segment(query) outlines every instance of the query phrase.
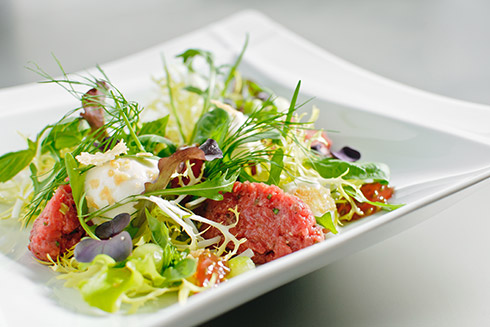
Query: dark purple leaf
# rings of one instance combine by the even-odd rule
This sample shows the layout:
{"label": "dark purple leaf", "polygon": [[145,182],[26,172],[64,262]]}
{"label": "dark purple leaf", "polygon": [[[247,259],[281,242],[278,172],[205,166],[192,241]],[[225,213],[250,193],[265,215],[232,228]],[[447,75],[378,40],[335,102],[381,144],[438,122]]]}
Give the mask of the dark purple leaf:
{"label": "dark purple leaf", "polygon": [[181,165],[188,160],[198,160],[207,161],[222,157],[222,153],[214,139],[209,139],[199,147],[194,146],[182,148],[178,150],[170,156],[162,158],[158,161],[159,175],[156,181],[152,183],[150,182],[145,183],[145,193],[163,189],[167,186],[174,172],[178,170]]}
{"label": "dark purple leaf", "polygon": [[182,163],[188,160],[198,159],[199,160],[205,160],[205,156],[203,151],[197,147],[193,146],[194,147],[189,147],[180,149],[168,157],[161,158],[158,163],[159,175],[156,181],[152,183],[150,182],[145,183],[145,193],[149,192],[164,189],[170,181],[172,175]]}
{"label": "dark purple leaf", "polygon": [[124,231],[106,240],[97,240],[89,238],[85,238],[76,245],[74,253],[75,259],[80,262],[90,262],[99,254],[104,254],[110,256],[117,262],[125,260],[131,253],[132,249],[132,241],[128,232]]}
{"label": "dark purple leaf", "polygon": [[95,235],[101,239],[108,239],[119,233],[125,229],[129,224],[131,218],[128,213],[122,213],[117,215],[111,220],[103,223],[95,228]]}
{"label": "dark purple leaf", "polygon": [[215,159],[222,158],[223,156],[221,149],[219,147],[218,143],[213,139],[207,139],[199,148],[204,152],[206,161],[211,161]]}
{"label": "dark purple leaf", "polygon": [[89,124],[91,128],[92,133],[94,133],[98,139],[102,139],[107,136],[107,132],[104,128],[104,106],[105,94],[108,89],[108,84],[103,81],[97,81],[97,87],[91,89],[84,94],[82,98],[82,106],[84,111],[81,115]]}
{"label": "dark purple leaf", "polygon": [[360,152],[352,148],[345,146],[347,147],[344,147],[338,151],[336,151],[332,152],[332,155],[336,158],[345,161],[349,162],[353,162],[358,161],[361,157],[361,156]]}

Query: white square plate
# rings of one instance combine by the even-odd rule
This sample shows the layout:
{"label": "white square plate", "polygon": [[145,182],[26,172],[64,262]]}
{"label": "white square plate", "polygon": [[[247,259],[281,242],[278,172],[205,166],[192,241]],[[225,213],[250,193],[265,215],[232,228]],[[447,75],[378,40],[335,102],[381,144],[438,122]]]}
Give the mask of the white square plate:
{"label": "white square plate", "polygon": [[[81,299],[76,291],[62,288],[50,269],[35,262],[27,250],[27,232],[19,230],[18,223],[10,221],[0,221],[0,325],[23,326],[30,324],[56,326],[65,326],[67,322],[74,326],[186,326],[205,321],[281,285],[315,270],[344,256],[381,241],[427,218],[458,197],[458,192],[490,178],[490,150],[489,133],[485,122],[490,121],[490,111],[487,107],[444,98],[394,83],[350,65],[303,40],[256,12],[244,12],[203,29],[135,55],[102,67],[115,85],[129,98],[145,103],[150,97],[152,82],[149,76],[162,74],[162,53],[168,58],[190,47],[203,48],[214,52],[219,62],[229,62],[238,54],[247,32],[251,40],[241,68],[242,73],[268,86],[279,94],[289,98],[298,80],[302,80],[304,99],[315,96],[312,102],[322,110],[317,126],[331,130],[330,136],[337,146],[349,145],[362,151],[363,160],[386,162],[392,169],[392,184],[397,188],[394,202],[407,203],[404,207],[392,212],[379,214],[348,225],[336,236],[328,237],[326,241],[259,267],[212,290],[191,297],[185,305],[165,305],[165,299],[134,315],[112,315],[93,313]],[[47,123],[53,122],[68,110],[79,104],[56,85],[27,85],[0,91],[0,102],[5,109],[0,114],[2,125],[0,135],[4,141],[0,153],[24,148],[24,141],[15,135],[19,131],[25,135],[34,135]]]}

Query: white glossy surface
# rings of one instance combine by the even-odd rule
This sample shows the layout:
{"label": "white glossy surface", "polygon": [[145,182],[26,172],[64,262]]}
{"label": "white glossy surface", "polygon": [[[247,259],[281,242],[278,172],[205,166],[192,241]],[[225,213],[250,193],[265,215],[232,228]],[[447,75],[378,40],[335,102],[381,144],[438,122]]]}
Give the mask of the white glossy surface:
{"label": "white glossy surface", "polygon": [[[404,280],[408,279],[402,270],[397,267],[403,267],[408,270],[413,269],[414,265],[407,264],[403,265],[386,265],[386,262],[397,262],[397,252],[391,251],[383,252],[384,247],[377,251],[375,250],[380,248],[376,247],[374,251],[382,257],[373,257],[369,252],[352,256],[353,260],[345,259],[336,265],[330,266],[316,274],[309,276],[321,276],[320,279],[316,278],[306,280],[314,283],[310,283],[306,285],[303,283],[298,287],[294,288],[295,293],[302,289],[306,288],[306,292],[298,294],[308,300],[312,293],[317,299],[311,307],[306,310],[301,310],[298,315],[291,315],[281,312],[283,321],[292,322],[305,320],[296,320],[312,316],[310,314],[319,319],[323,318],[332,322],[355,325],[361,321],[367,325],[389,324],[390,322],[397,321],[403,324],[425,323],[428,324],[433,323],[456,322],[465,320],[465,317],[473,317],[474,321],[482,321],[485,317],[482,310],[482,306],[477,304],[482,302],[486,294],[483,287],[479,292],[473,292],[479,283],[471,279],[463,285],[469,285],[469,290],[463,286],[450,289],[446,288],[449,285],[453,285],[452,281],[461,279],[461,276],[469,276],[471,269],[465,269],[458,266],[448,266],[449,260],[442,260],[442,266],[451,268],[450,272],[446,274],[440,274],[435,278],[430,278],[430,272],[438,271],[440,266],[435,264],[429,259],[422,261],[424,267],[420,273],[409,277],[416,279],[415,286],[404,287],[397,276],[405,276]],[[447,227],[448,220],[453,223],[449,225],[455,225],[459,227],[459,217],[454,218],[454,214],[463,214],[465,209],[463,205],[459,207],[455,206],[451,207],[453,210],[449,216],[447,210],[436,215],[436,219],[430,221],[438,220],[438,224],[429,225],[429,234],[420,234],[407,232],[401,235],[409,235],[408,237],[398,242],[392,240],[382,243],[388,246],[394,243],[398,245],[398,249],[403,249],[402,254],[410,255],[410,250],[407,250],[408,246],[418,245],[411,236],[417,239],[421,237],[432,235],[437,235],[439,242],[449,245],[452,238],[443,238],[438,232],[441,228],[444,232],[446,227],[450,233],[453,229]],[[488,265],[477,262],[479,257],[484,251],[477,247],[465,237],[466,234],[460,234],[457,239],[465,240],[458,249],[469,253],[468,258],[465,262],[469,262],[472,265],[479,267],[472,276],[476,276],[482,278],[488,270]],[[364,268],[369,272],[368,276],[375,280],[374,284],[381,287],[368,287],[369,279],[365,276],[353,273],[349,274],[349,269],[357,271],[367,262],[372,262],[379,263],[379,265],[371,265],[370,269]],[[435,294],[433,290],[443,289],[448,296],[442,298],[439,302],[441,306],[435,305],[429,301],[423,301],[418,298],[421,297],[431,299],[427,294]],[[367,292],[356,293],[356,289],[367,289],[378,302],[391,309],[391,314],[386,314],[385,310],[377,308],[375,302],[365,301],[372,298],[363,294]],[[426,242],[426,247],[415,247],[420,253],[419,257],[426,258],[429,252],[440,256],[440,251],[430,251],[433,246],[433,242]],[[321,288],[320,295],[323,291],[330,292],[333,288],[337,296],[338,301],[332,301],[331,297],[320,297],[319,293],[313,292]],[[481,192],[488,192],[488,188],[481,187],[478,197],[471,197],[471,201],[466,201],[466,205],[471,204],[479,204],[482,199]],[[390,290],[395,290],[402,296],[401,306],[397,306],[393,300],[397,298]],[[376,281],[376,277],[380,275],[386,275],[394,277],[382,279],[385,284]],[[227,315],[228,322],[237,323],[236,317]],[[325,310],[321,305],[322,302],[330,303],[329,310]],[[466,302],[472,302],[471,309],[465,310]],[[450,314],[443,314],[448,308],[452,309]],[[321,280],[326,280],[328,285],[322,286]],[[416,284],[424,285],[429,291],[424,291],[424,289]],[[264,317],[262,321],[265,324],[270,318]],[[451,257],[446,252],[446,255],[442,254],[443,258]],[[426,283],[419,282],[425,278],[429,281]],[[283,302],[279,309],[288,305]],[[357,277],[357,284],[351,280]],[[249,308],[249,314],[252,312],[254,307]],[[383,270],[377,270],[376,267],[383,267]],[[272,300],[272,304],[281,302]],[[404,311],[401,307],[405,307],[409,311]],[[487,285],[484,278],[482,285]],[[281,294],[277,299],[282,298],[284,294]],[[417,305],[411,302],[417,302],[421,304]],[[478,239],[478,232],[474,235]],[[486,226],[483,221],[481,226]],[[429,271],[429,277],[425,271]],[[337,277],[333,279],[332,274]],[[458,294],[464,297],[457,297]],[[350,303],[352,310],[349,310]],[[323,310],[324,315],[320,314]],[[440,298],[434,295],[434,298]],[[280,311],[272,311],[279,313]],[[240,320],[244,322],[247,320]]]}

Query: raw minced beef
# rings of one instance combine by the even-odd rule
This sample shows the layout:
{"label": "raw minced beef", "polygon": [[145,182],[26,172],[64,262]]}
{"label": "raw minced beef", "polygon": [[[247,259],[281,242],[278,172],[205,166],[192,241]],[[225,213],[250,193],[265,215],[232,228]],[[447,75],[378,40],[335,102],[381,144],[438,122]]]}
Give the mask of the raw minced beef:
{"label": "raw minced beef", "polygon": [[79,222],[75,205],[70,185],[61,185],[56,191],[34,223],[30,235],[30,243],[28,247],[35,257],[43,261],[48,261],[48,255],[54,260],[76,244],[84,235],[84,231]]}
{"label": "raw minced beef", "polygon": [[[240,239],[246,237],[246,242],[241,245],[238,251],[240,253],[248,249],[252,249],[255,255],[251,259],[258,264],[262,264],[296,251],[324,240],[324,234],[321,227],[317,226],[315,218],[307,205],[297,197],[283,192],[279,187],[261,183],[235,182],[232,192],[225,193],[223,201],[215,201],[209,200],[202,206],[200,214],[207,218],[225,225],[229,225],[236,222],[236,216],[230,209],[237,209],[239,216],[237,226],[229,230]],[[222,234],[214,228],[210,228],[204,233],[204,238],[211,238]],[[203,230],[210,226],[202,226]]]}

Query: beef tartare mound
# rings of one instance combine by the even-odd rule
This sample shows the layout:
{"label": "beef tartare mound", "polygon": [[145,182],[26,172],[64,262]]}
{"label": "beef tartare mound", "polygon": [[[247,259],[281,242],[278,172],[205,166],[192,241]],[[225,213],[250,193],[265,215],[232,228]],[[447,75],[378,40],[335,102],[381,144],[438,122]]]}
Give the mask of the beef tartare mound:
{"label": "beef tartare mound", "polygon": [[85,233],[79,222],[75,205],[70,185],[61,185],[56,191],[53,196],[48,202],[44,209],[34,222],[30,235],[30,243],[28,247],[35,257],[43,261],[49,261],[48,255],[54,260],[78,243]]}
{"label": "beef tartare mound", "polygon": [[[223,201],[216,201],[208,200],[201,209],[200,214],[209,219],[227,225],[236,223],[236,216],[230,209],[237,209],[239,216],[237,225],[229,231],[239,239],[246,238],[246,242],[240,245],[239,253],[251,248],[255,254],[251,259],[259,265],[273,260],[321,241],[325,238],[321,227],[317,226],[315,218],[307,205],[296,196],[285,193],[278,187],[274,185],[268,185],[261,183],[235,182],[232,192],[225,193]],[[216,228],[210,228],[204,234],[204,238],[211,238],[222,234]],[[203,230],[210,226],[202,226]]]}

